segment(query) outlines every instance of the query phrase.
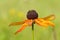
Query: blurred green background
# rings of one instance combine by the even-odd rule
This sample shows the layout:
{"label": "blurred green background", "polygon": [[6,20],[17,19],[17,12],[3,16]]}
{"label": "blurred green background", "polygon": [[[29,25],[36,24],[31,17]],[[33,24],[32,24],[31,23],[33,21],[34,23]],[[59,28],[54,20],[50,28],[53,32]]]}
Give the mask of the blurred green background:
{"label": "blurred green background", "polygon": [[[56,19],[52,21],[55,23],[55,28],[57,36],[57,40],[60,40],[60,25],[59,27],[60,23],[60,18],[59,20],[60,16],[60,0],[0,0],[0,40],[32,40],[32,34],[31,30],[32,32],[31,27],[28,27],[24,30],[16,35],[13,34],[21,27],[21,25],[17,26],[13,26],[11,27],[7,26],[12,22],[15,22],[25,20],[26,19],[26,15],[27,11],[33,9],[37,11],[39,15],[39,18],[42,18],[49,15],[54,14],[56,17]],[[33,39],[38,40],[53,40],[52,30],[51,27],[46,28],[39,26],[35,24],[35,29],[34,34],[35,32],[34,36],[35,38]]]}

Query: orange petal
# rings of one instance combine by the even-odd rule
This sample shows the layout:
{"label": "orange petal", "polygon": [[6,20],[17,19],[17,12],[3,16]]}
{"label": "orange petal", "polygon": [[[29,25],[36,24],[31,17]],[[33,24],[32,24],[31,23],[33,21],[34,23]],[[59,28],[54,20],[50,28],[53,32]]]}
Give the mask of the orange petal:
{"label": "orange petal", "polygon": [[40,18],[37,19],[37,20],[43,23],[47,23],[46,22],[44,19]]}
{"label": "orange petal", "polygon": [[46,23],[51,26],[54,27],[55,26],[54,23],[53,23],[49,21],[46,22]]}
{"label": "orange petal", "polygon": [[54,20],[55,19],[55,15],[53,14],[49,16],[48,16],[42,19],[47,20]]}
{"label": "orange petal", "polygon": [[14,34],[16,34],[20,32],[25,29],[28,24],[26,23],[24,23],[20,29]]}
{"label": "orange petal", "polygon": [[45,24],[49,25],[53,27],[55,26],[54,23],[51,22],[47,20],[41,19],[43,18],[38,18],[38,20]]}
{"label": "orange petal", "polygon": [[10,26],[20,25],[24,23],[25,22],[14,22],[9,25]]}
{"label": "orange petal", "polygon": [[46,22],[42,19],[35,19],[35,23],[40,24],[38,25],[47,27],[48,25],[44,23]]}
{"label": "orange petal", "polygon": [[29,19],[31,20],[27,19],[29,20],[25,20],[25,24],[26,22],[30,27],[32,24],[33,20]]}
{"label": "orange petal", "polygon": [[18,34],[16,33],[20,32],[26,28],[26,26],[31,26],[32,24],[32,20],[25,20],[25,22],[22,26],[15,34]]}

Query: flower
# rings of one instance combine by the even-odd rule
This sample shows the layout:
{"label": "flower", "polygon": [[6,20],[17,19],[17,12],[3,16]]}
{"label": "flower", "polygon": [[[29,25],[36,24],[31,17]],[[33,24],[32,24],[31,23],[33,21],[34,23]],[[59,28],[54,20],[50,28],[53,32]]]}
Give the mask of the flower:
{"label": "flower", "polygon": [[54,17],[56,16],[52,15],[42,18],[38,18],[38,13],[34,10],[29,10],[27,13],[27,20],[20,22],[14,22],[9,25],[10,26],[21,25],[22,23],[22,27],[18,30],[17,31],[15,34],[17,34],[17,33],[22,31],[23,30],[28,26],[31,26],[33,22],[41,26],[47,27],[50,26],[54,27],[54,23],[53,23],[50,21],[56,18]]}

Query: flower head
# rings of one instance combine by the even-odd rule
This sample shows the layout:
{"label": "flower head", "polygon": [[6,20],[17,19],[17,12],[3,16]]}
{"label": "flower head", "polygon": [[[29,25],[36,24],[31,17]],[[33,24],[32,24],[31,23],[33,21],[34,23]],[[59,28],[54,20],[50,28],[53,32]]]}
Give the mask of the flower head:
{"label": "flower head", "polygon": [[34,10],[29,10],[27,13],[27,19],[37,19],[38,17],[38,13]]}
{"label": "flower head", "polygon": [[31,26],[33,22],[41,26],[47,27],[50,26],[54,27],[54,23],[53,23],[50,21],[56,18],[54,17],[56,16],[52,15],[42,18],[38,18],[38,13],[34,10],[29,10],[27,13],[27,20],[20,22],[14,22],[9,25],[11,26],[18,25],[22,24],[22,27],[14,34],[18,34],[16,33],[20,32],[28,26]]}

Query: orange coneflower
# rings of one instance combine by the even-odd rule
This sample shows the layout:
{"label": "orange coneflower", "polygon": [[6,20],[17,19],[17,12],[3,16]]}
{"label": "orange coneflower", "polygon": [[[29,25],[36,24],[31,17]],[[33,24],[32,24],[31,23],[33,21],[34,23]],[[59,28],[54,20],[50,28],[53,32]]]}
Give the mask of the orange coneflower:
{"label": "orange coneflower", "polygon": [[18,34],[17,33],[22,31],[23,30],[28,26],[30,26],[34,23],[35,25],[35,23],[41,26],[47,27],[50,26],[54,27],[54,23],[51,22],[51,19],[52,21],[55,17],[56,16],[52,15],[42,18],[38,18],[38,13],[34,10],[29,10],[27,13],[27,20],[20,22],[14,22],[10,24],[10,26],[14,25],[18,25],[22,24],[22,27],[14,34]]}

